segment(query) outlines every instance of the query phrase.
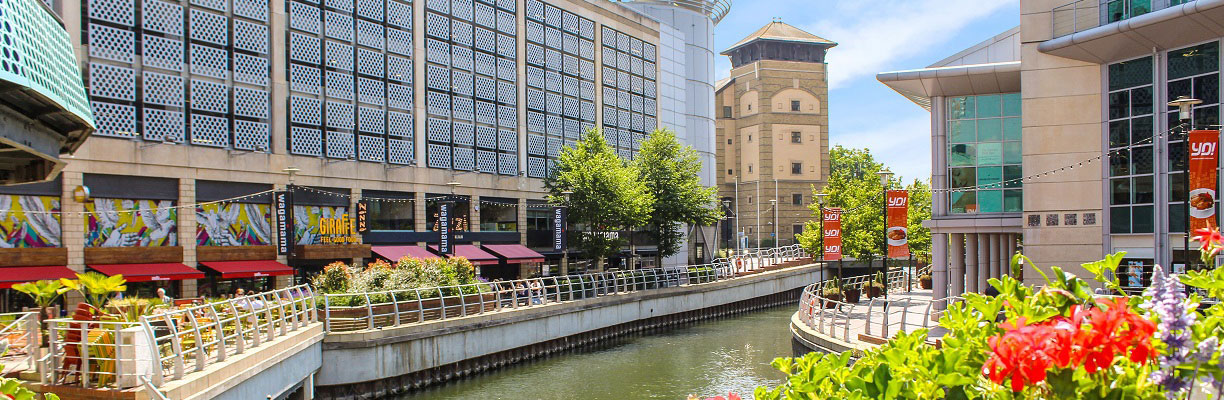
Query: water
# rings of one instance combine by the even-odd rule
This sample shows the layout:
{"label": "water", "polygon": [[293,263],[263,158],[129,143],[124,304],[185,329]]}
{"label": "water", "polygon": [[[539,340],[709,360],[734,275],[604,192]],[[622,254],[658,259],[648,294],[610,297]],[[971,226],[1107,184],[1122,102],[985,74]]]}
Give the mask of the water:
{"label": "water", "polygon": [[397,398],[397,400],[494,399],[683,399],[690,394],[710,397],[735,392],[749,399],[754,388],[761,385],[776,386],[783,382],[784,375],[769,365],[773,358],[792,356],[792,339],[788,329],[789,318],[795,311],[791,305],[771,309],[693,325],[664,332],[625,338],[600,349],[570,352],[546,359],[532,361],[433,387]]}

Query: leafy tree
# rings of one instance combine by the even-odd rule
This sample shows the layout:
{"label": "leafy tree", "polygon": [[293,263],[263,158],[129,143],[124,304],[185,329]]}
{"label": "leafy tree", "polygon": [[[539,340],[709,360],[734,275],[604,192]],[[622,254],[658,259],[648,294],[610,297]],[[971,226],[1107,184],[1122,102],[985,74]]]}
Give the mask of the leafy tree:
{"label": "leafy tree", "polygon": [[661,259],[678,253],[684,241],[684,224],[691,226],[708,226],[716,222],[720,214],[715,207],[717,188],[702,185],[700,179],[702,164],[693,148],[679,143],[674,133],[662,128],[653,132],[642,145],[633,165],[655,201],[647,223],[655,229],[649,230],[649,236],[658,243],[658,265],[662,265]]}
{"label": "leafy tree", "polygon": [[544,182],[553,203],[566,204],[564,191],[571,191],[567,212],[571,228],[585,229],[587,234],[570,235],[570,239],[580,251],[597,261],[598,268],[602,270],[606,258],[615,254],[625,245],[626,239],[606,234],[645,224],[653,208],[654,198],[633,167],[620,158],[606,142],[599,129],[590,129],[583,138],[572,147],[563,148],[555,166]]}
{"label": "leafy tree", "polygon": [[931,219],[932,215],[932,193],[928,184],[920,180],[916,179],[905,188],[909,191],[908,228],[908,243],[911,251],[917,259],[929,260],[932,247],[930,230],[922,225],[923,221]]}

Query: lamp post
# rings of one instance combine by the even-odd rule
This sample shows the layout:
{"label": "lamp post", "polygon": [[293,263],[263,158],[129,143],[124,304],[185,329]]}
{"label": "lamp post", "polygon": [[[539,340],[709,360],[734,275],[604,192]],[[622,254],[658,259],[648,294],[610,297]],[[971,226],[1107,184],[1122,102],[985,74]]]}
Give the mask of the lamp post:
{"label": "lamp post", "polygon": [[[571,196],[574,192],[567,190],[561,192],[564,198],[564,203],[560,206],[566,210],[565,214],[565,219],[563,229],[564,235],[568,235],[569,232],[568,227],[568,221],[569,217],[568,208],[570,205]],[[568,237],[566,243],[562,250],[563,257],[561,263],[561,275],[568,275]]]}
{"label": "lamp post", "polygon": [[[771,206],[773,213],[773,219],[772,223],[773,227],[772,238],[774,242],[772,247],[776,249],[779,247],[780,240],[778,222],[778,201],[776,198],[770,200]],[[779,257],[775,250],[775,258]]]}
{"label": "lamp post", "polygon": [[881,257],[882,261],[882,270],[885,275],[885,283],[886,287],[884,291],[887,294],[887,265],[888,253],[887,232],[888,228],[887,207],[887,192],[893,173],[886,168],[877,172],[882,188],[882,194],[884,235]]}
{"label": "lamp post", "polygon": [[[1190,153],[1189,142],[1189,129],[1183,129],[1184,135],[1184,152],[1183,181],[1185,185],[1186,194],[1183,203],[1183,211],[1186,221],[1186,230],[1183,242],[1183,261],[1187,270],[1189,270],[1191,261],[1190,256],[1189,244],[1190,228],[1190,218],[1189,193],[1190,189],[1189,168]],[[1185,96],[1179,96],[1178,98],[1167,103],[1168,106],[1178,108],[1180,124],[1182,128],[1190,123],[1193,106],[1204,103],[1201,99],[1196,99]]]}
{"label": "lamp post", "polygon": [[734,212],[731,205],[731,200],[727,199],[721,200],[721,205],[723,206],[724,220],[726,219],[726,214],[728,213],[732,214],[730,216],[735,219],[735,226],[733,234],[734,239],[736,244],[735,247],[738,251],[738,216]]}

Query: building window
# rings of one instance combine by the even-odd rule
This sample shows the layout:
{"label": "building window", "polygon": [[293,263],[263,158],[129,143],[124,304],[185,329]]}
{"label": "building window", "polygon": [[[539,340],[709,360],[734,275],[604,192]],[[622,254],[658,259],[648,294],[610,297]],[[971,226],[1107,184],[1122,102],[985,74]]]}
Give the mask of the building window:
{"label": "building window", "polygon": [[748,166],[748,173],[752,173],[753,171],[753,166],[754,165],[750,164]]}
{"label": "building window", "polygon": [[1108,107],[1107,114],[1110,155],[1109,164],[1109,197],[1111,225],[1111,233],[1152,233],[1154,228],[1154,148],[1152,140],[1155,129],[1153,99],[1153,61],[1151,56],[1139,59],[1113,64],[1108,67],[1109,80]]}
{"label": "building window", "polygon": [[726,118],[733,118],[733,108],[730,106],[724,106],[723,109],[723,117]]}
{"label": "building window", "polygon": [[791,133],[791,142],[797,144],[802,143],[802,132],[796,131],[792,132]]}
{"label": "building window", "polygon": [[369,224],[369,229],[373,231],[415,231],[415,206],[414,202],[406,201],[370,201],[366,203],[368,208],[367,213]]}
{"label": "building window", "polygon": [[526,220],[527,246],[536,248],[545,247],[552,247],[552,242],[553,224],[551,208],[548,203],[537,201],[529,201],[526,213]]}
{"label": "building window", "polygon": [[439,228],[438,216],[440,203],[449,199],[453,199],[454,203],[452,210],[452,230],[457,232],[470,231],[469,227],[470,213],[470,199],[466,196],[451,196],[443,194],[426,194],[426,227],[427,231],[435,231]]}
{"label": "building window", "polygon": [[[1110,23],[1119,21],[1151,12],[1151,0],[1107,0],[1106,3],[1105,23]],[[1175,3],[1179,0],[1173,0],[1172,3]]]}
{"label": "building window", "polygon": [[750,133],[747,137],[747,141],[750,142],[754,141],[753,140],[753,138],[751,134]]}
{"label": "building window", "polygon": [[733,143],[731,138],[728,138],[727,140],[727,144],[730,145]]}
{"label": "building window", "polygon": [[506,198],[480,198],[480,227],[481,231],[494,232],[518,232],[517,219],[518,204],[516,199]]}
{"label": "building window", "polygon": [[803,203],[803,194],[799,193],[797,193],[792,195],[792,201],[793,205],[802,205]]}
{"label": "building window", "polygon": [[1014,212],[1022,212],[1021,158],[1020,99],[1018,92],[1009,94],[953,97],[947,99],[946,130],[948,141],[947,158],[950,189],[962,189],[949,193],[949,212],[953,214]]}
{"label": "building window", "polygon": [[733,175],[733,169],[728,169],[727,172],[728,170],[727,174],[729,175]]}
{"label": "building window", "polygon": [[748,196],[747,199],[747,204],[752,204],[753,202],[753,198],[752,196]]}
{"label": "building window", "polygon": [[802,174],[802,163],[800,162],[792,162],[791,169],[791,173],[794,174]]}
{"label": "building window", "polygon": [[791,103],[791,111],[800,111],[800,107],[801,103],[799,100],[792,100]]}
{"label": "building window", "polygon": [[[1169,51],[1167,57],[1167,99],[1175,99],[1180,96],[1184,96],[1200,99],[1203,103],[1193,108],[1190,123],[1197,129],[1219,124],[1219,42],[1212,42],[1186,48]],[[1187,130],[1179,129],[1168,134],[1168,155],[1169,219],[1168,224],[1169,232],[1184,232],[1188,223],[1185,216],[1184,200],[1187,191],[1184,174],[1185,164],[1185,137]],[[1171,129],[1181,124],[1176,108],[1168,107],[1165,113],[1167,126]],[[1112,93],[1111,94],[1111,119],[1113,118]],[[1139,161],[1132,155],[1132,163]],[[1219,209],[1218,196],[1215,208]],[[1148,105],[1153,102],[1147,98]],[[1111,213],[1111,232],[1113,218]],[[1153,135],[1149,130],[1146,135]],[[1150,67],[1150,57],[1147,59]]]}
{"label": "building window", "polygon": [[800,224],[795,224],[792,226],[793,234],[796,235],[796,236],[802,234],[804,230],[804,225]]}

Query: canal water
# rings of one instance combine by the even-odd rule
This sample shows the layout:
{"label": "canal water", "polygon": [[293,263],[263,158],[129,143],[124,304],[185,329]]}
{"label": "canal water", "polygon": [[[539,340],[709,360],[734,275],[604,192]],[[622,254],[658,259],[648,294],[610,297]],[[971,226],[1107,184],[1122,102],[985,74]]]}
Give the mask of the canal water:
{"label": "canal water", "polygon": [[396,398],[400,400],[489,399],[684,399],[690,394],[708,397],[736,392],[748,400],[754,388],[761,385],[776,386],[783,382],[784,375],[769,365],[774,358],[792,356],[792,339],[788,325],[795,308],[791,306],[782,306],[721,319],[705,321],[665,331],[622,338],[598,348],[572,351],[548,358],[530,361],[429,388]]}

